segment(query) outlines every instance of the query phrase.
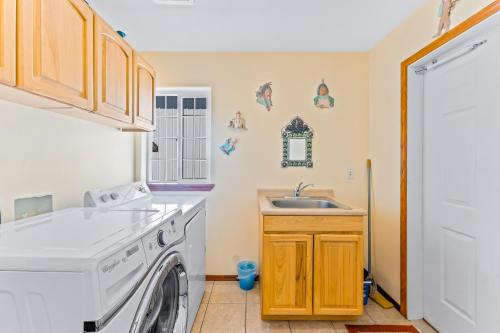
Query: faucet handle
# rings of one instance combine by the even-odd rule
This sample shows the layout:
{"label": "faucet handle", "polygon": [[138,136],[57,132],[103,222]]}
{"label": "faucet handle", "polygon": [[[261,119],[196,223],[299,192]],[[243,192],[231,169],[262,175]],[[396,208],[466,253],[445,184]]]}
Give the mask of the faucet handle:
{"label": "faucet handle", "polygon": [[312,187],[316,186],[312,183],[302,186],[302,190],[303,190],[308,187]]}
{"label": "faucet handle", "polygon": [[314,187],[314,184],[308,184],[303,186],[303,182],[300,182],[298,186],[294,189],[294,197],[299,197],[301,193],[305,188],[310,187]]}

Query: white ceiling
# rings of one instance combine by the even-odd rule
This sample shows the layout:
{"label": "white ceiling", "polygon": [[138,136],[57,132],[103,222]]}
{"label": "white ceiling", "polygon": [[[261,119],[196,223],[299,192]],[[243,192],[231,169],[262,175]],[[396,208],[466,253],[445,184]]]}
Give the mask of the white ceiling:
{"label": "white ceiling", "polygon": [[425,0],[196,0],[194,6],[173,7],[155,4],[154,0],[88,0],[92,7],[117,29],[126,32],[128,41],[136,48],[143,51],[365,51],[372,48],[420,5]]}

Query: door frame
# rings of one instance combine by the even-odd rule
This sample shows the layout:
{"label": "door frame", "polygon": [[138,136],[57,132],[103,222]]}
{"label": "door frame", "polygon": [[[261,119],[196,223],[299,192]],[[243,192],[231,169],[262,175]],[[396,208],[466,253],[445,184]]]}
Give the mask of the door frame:
{"label": "door frame", "polygon": [[[415,75],[415,68],[440,54],[448,52],[468,38],[472,38],[483,31],[478,25],[500,11],[500,0],[496,0],[487,6],[401,63],[401,141],[400,170],[400,297],[401,301],[400,312],[409,319],[419,319],[423,317],[423,222],[421,217],[422,211],[422,173],[423,107],[422,103],[423,81],[422,76]],[[411,166],[409,171],[407,165]]]}

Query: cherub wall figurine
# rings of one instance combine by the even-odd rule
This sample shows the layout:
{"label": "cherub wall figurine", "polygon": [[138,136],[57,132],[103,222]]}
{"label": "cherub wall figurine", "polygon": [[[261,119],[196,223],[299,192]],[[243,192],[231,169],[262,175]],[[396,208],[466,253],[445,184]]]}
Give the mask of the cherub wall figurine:
{"label": "cherub wall figurine", "polygon": [[334,107],[334,98],[330,96],[330,94],[328,86],[324,83],[324,79],[322,79],[322,81],[317,90],[317,95],[314,99],[314,103],[317,108],[322,109],[329,109]]}
{"label": "cherub wall figurine", "polygon": [[219,147],[221,151],[225,154],[229,156],[234,150],[235,152],[235,146],[237,142],[237,139],[227,138],[224,143]]}
{"label": "cherub wall figurine", "polygon": [[232,119],[229,123],[228,127],[230,128],[237,129],[241,129],[246,130],[246,122],[242,115],[240,111],[237,111],[236,114],[235,118]]}
{"label": "cherub wall figurine", "polygon": [[454,8],[459,0],[441,0],[441,3],[438,12],[438,17],[440,17],[440,21],[439,21],[437,34],[433,37],[435,38],[440,36],[443,32],[444,31],[445,32],[449,31],[451,24],[451,13]]}
{"label": "cherub wall figurine", "polygon": [[267,111],[270,111],[272,106],[273,106],[272,101],[272,91],[271,87],[272,83],[271,82],[267,82],[259,87],[258,91],[256,92],[257,102],[258,103],[263,106],[266,107]]}

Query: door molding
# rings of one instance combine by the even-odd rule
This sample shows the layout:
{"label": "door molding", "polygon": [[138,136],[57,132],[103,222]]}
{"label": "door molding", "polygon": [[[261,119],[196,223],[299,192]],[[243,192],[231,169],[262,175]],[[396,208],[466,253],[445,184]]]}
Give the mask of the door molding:
{"label": "door molding", "polygon": [[408,72],[409,68],[454,39],[460,36],[500,11],[500,0],[496,0],[451,30],[432,42],[410,57],[401,63],[401,141],[400,170],[400,296],[401,302],[400,311],[406,318],[408,315],[408,221],[408,107],[409,91],[408,87],[409,81]]}

